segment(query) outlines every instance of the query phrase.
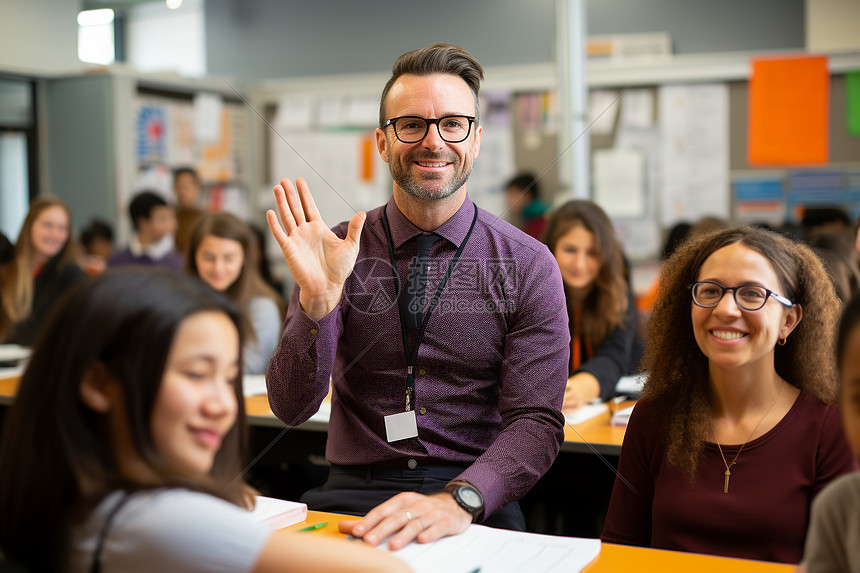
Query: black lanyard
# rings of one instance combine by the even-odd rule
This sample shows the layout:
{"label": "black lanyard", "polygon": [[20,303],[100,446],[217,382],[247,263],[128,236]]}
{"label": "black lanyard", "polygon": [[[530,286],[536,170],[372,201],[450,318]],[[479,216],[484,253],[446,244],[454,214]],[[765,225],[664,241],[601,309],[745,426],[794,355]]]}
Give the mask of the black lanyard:
{"label": "black lanyard", "polygon": [[[406,411],[410,411],[414,392],[414,367],[417,361],[420,346],[423,340],[430,317],[437,304],[441,294],[474,228],[477,219],[478,211],[477,206],[473,204],[474,208],[473,220],[460,246],[455,253],[441,282],[431,300],[426,313],[423,318],[416,342],[414,352],[410,352],[407,326],[399,302],[397,306],[400,320],[403,344],[407,362],[406,391]],[[385,232],[395,286],[395,292],[398,296],[399,301],[400,289],[400,284],[394,252],[394,246],[387,217],[386,208],[383,208],[382,213],[383,224]]]}

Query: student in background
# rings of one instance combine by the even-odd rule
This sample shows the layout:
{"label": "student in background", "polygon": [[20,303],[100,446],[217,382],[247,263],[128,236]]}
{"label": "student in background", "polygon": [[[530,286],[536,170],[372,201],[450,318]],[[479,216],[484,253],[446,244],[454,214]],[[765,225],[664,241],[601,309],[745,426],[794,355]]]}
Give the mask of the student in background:
{"label": "student in background", "polygon": [[353,571],[401,571],[407,569],[390,555],[359,544],[307,535],[270,531],[267,525],[253,520],[245,509],[253,504],[253,492],[242,480],[240,450],[246,429],[243,404],[241,362],[242,319],[238,309],[225,298],[191,277],[162,270],[131,269],[107,272],[74,289],[63,301],[33,352],[4,432],[0,460],[0,547],[5,557],[32,571],[174,572]]}
{"label": "student in background", "polygon": [[860,255],[854,248],[851,242],[850,236],[842,232],[823,232],[815,234],[809,239],[809,243],[813,250],[822,260],[834,284],[838,297],[843,303],[847,303],[855,293],[860,292]]}
{"label": "student in background", "polygon": [[519,225],[522,230],[536,239],[540,239],[546,225],[545,213],[549,210],[550,206],[539,199],[539,187],[537,178],[531,173],[520,173],[508,181],[505,187],[506,201],[507,207],[518,220]]}
{"label": "student in background", "polygon": [[[804,564],[797,570],[811,573],[847,573],[860,570],[860,531],[858,527],[860,512],[860,473],[852,473],[836,480],[825,488],[813,503],[810,526],[804,553]],[[856,456],[860,459],[860,297],[855,296],[846,306],[838,330],[836,349],[836,359],[841,385],[841,411],[845,432]]]}
{"label": "student in background", "polygon": [[830,481],[857,468],[853,455],[843,435],[836,405],[837,383],[833,363],[833,327],[841,307],[824,268],[809,248],[769,231],[748,227],[715,232],[684,243],[665,264],[660,293],[649,323],[643,366],[648,375],[643,398],[637,403],[628,425],[602,539],[609,542],[796,564],[801,559],[811,500]]}
{"label": "student in background", "polygon": [[106,267],[107,261],[113,250],[113,231],[110,225],[95,218],[80,232],[80,241],[84,251],[82,261],[82,265],[88,274],[98,274],[104,271]]}
{"label": "student in background", "polygon": [[201,207],[201,198],[202,188],[200,179],[196,170],[191,167],[179,167],[173,171],[173,188],[176,199],[176,211],[177,227],[175,237],[176,248],[182,254],[186,253],[192,229],[198,218],[206,212]]}
{"label": "student in background", "polygon": [[243,369],[246,374],[263,374],[280,339],[283,318],[286,310],[283,299],[262,280],[257,269],[259,255],[256,238],[248,226],[232,214],[222,212],[204,214],[196,223],[189,237],[189,249],[187,255],[187,268],[191,274],[201,279],[216,290],[226,293],[242,310],[249,324],[243,356]]}
{"label": "student in background", "polygon": [[143,191],[135,196],[129,204],[129,214],[135,230],[135,234],[127,247],[112,254],[108,261],[108,267],[127,265],[162,266],[180,271],[183,267],[183,256],[175,250],[174,235],[176,228],[176,219],[173,208],[157,192]]}
{"label": "student in background", "polygon": [[583,200],[573,200],[564,204],[551,213],[544,235],[544,241],[557,260],[564,284],[571,339],[571,352],[569,372],[562,411],[571,411],[595,398],[607,399],[615,395],[615,387],[620,377],[632,371],[636,367],[633,352],[636,335],[636,315],[631,293],[626,279],[622,248],[615,236],[614,229],[606,213],[594,202]]}
{"label": "student in background", "polygon": [[71,238],[71,218],[67,205],[61,199],[51,196],[40,196],[32,201],[28,214],[23,223],[15,248],[13,259],[0,268],[0,298],[2,305],[0,316],[0,341],[28,346],[32,345],[58,297],[86,274],[75,262],[77,258],[77,246]]}

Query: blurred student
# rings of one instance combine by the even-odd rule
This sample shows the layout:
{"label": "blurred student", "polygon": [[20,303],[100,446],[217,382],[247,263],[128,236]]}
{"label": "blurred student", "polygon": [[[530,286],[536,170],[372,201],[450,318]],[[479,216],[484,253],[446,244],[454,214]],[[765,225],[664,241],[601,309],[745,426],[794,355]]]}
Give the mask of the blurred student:
{"label": "blurred student", "polygon": [[505,190],[507,207],[517,219],[517,222],[522,230],[536,239],[540,239],[547,223],[545,215],[551,206],[539,199],[539,187],[537,178],[531,173],[522,173],[515,176],[506,183]]}
{"label": "blurred student", "polygon": [[838,296],[843,303],[847,303],[860,289],[860,254],[854,248],[849,235],[842,232],[823,232],[815,234],[809,239],[809,243],[813,250],[822,260],[834,284]]}
{"label": "blurred student", "polygon": [[246,429],[243,404],[241,362],[242,321],[238,309],[225,298],[191,277],[162,270],[125,269],[95,276],[65,297],[33,353],[6,426],[0,456],[0,547],[5,557],[31,571],[110,572],[244,572],[403,571],[407,568],[390,555],[356,543],[299,533],[271,532],[267,524],[255,521],[246,509],[253,504],[253,492],[241,479],[240,449]]}
{"label": "blurred student", "polygon": [[113,253],[107,262],[109,267],[128,265],[161,266],[180,271],[183,267],[183,256],[175,250],[174,235],[176,228],[176,219],[173,208],[156,192],[144,191],[135,195],[129,205],[129,214],[134,227],[135,233],[127,247]]}
{"label": "blurred student", "polygon": [[[804,553],[804,563],[798,570],[810,573],[847,573],[860,570],[860,484],[860,473],[855,472],[837,479],[825,488],[813,503],[810,526]],[[856,455],[860,460],[860,297],[855,296],[846,306],[838,330],[836,349],[836,358],[841,384],[841,411],[844,429]]]}
{"label": "blurred student", "polygon": [[0,341],[27,346],[32,345],[58,297],[64,293],[70,286],[86,275],[75,262],[77,258],[76,245],[71,239],[71,217],[66,203],[57,197],[42,195],[32,201],[15,246],[14,257],[0,269],[0,298],[2,305],[0,316]]}
{"label": "blurred student", "polygon": [[187,268],[191,274],[201,279],[214,289],[225,293],[241,308],[250,328],[246,329],[246,344],[243,350],[243,369],[246,374],[264,374],[272,355],[278,344],[286,308],[283,300],[260,276],[258,270],[259,255],[256,237],[248,226],[232,214],[221,212],[204,214],[196,223],[189,238],[189,249],[187,257]]}
{"label": "blurred student", "polygon": [[664,265],[659,296],[649,323],[643,366],[648,375],[643,397],[637,404],[628,424],[602,538],[608,542],[795,564],[801,559],[812,498],[830,481],[857,468],[854,457],[842,433],[836,405],[837,381],[832,357],[835,322],[841,307],[824,267],[809,248],[770,231],[748,227],[715,232],[684,243]]}
{"label": "blurred student", "polygon": [[198,218],[206,212],[201,205],[202,185],[197,171],[191,167],[179,167],[173,171],[173,188],[176,199],[176,211],[177,227],[175,235],[175,241],[177,249],[182,254],[186,253],[192,229]]}
{"label": "blurred student", "polygon": [[544,241],[557,260],[564,284],[571,339],[571,354],[568,379],[562,411],[571,411],[595,398],[607,399],[613,396],[618,379],[635,368],[634,351],[636,332],[636,314],[626,276],[622,248],[616,237],[610,219],[596,203],[584,200],[573,200],[562,205],[551,214],[544,235]]}
{"label": "blurred student", "polygon": [[104,271],[107,265],[107,261],[113,250],[113,228],[107,223],[98,219],[94,219],[80,232],[80,242],[84,251],[82,259],[82,265],[88,274],[98,274]]}

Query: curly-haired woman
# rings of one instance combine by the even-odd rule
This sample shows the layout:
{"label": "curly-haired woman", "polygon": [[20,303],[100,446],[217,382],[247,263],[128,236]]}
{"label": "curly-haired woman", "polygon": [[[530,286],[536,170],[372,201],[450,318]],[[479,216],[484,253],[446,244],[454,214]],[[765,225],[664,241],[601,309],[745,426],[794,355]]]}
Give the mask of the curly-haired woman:
{"label": "curly-haired woman", "polygon": [[838,411],[834,404],[838,385],[833,360],[834,329],[841,306],[822,263],[809,248],[763,229],[739,228],[714,232],[682,245],[666,263],[661,275],[660,293],[647,329],[647,345],[643,365],[648,377],[643,398],[637,405],[628,426],[602,540],[610,542],[791,563],[801,560],[811,499],[831,480],[856,468],[854,457],[842,433]]}

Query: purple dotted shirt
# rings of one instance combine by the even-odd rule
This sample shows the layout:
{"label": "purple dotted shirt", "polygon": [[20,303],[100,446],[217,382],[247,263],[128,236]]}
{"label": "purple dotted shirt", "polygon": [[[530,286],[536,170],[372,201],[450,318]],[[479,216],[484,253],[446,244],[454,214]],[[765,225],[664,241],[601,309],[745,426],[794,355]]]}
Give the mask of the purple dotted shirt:
{"label": "purple dotted shirt", "polygon": [[[468,481],[480,490],[485,500],[485,516],[523,496],[550,467],[562,445],[564,419],[560,412],[568,371],[570,341],[562,282],[556,261],[545,246],[494,215],[479,209],[476,224],[429,320],[415,368],[415,393],[412,404],[417,416],[418,437],[387,443],[383,416],[405,411],[407,361],[403,346],[396,293],[382,217],[384,207],[390,224],[401,289],[408,285],[409,267],[416,250],[415,236],[423,232],[404,217],[392,198],[386,206],[369,211],[360,241],[360,253],[337,308],[316,323],[301,309],[295,288],[280,344],[270,363],[266,377],[270,404],[276,416],[290,426],[300,424],[315,413],[332,383],[332,408],[326,452],[327,460],[338,465],[391,464],[413,458],[420,464],[470,464],[457,479]],[[452,257],[465,238],[474,217],[474,203],[467,197],[460,209],[434,232],[443,237],[432,246],[426,291],[428,303],[446,273]],[[333,228],[338,237],[346,236],[346,222]],[[411,331],[409,342],[414,347],[417,336]]]}

